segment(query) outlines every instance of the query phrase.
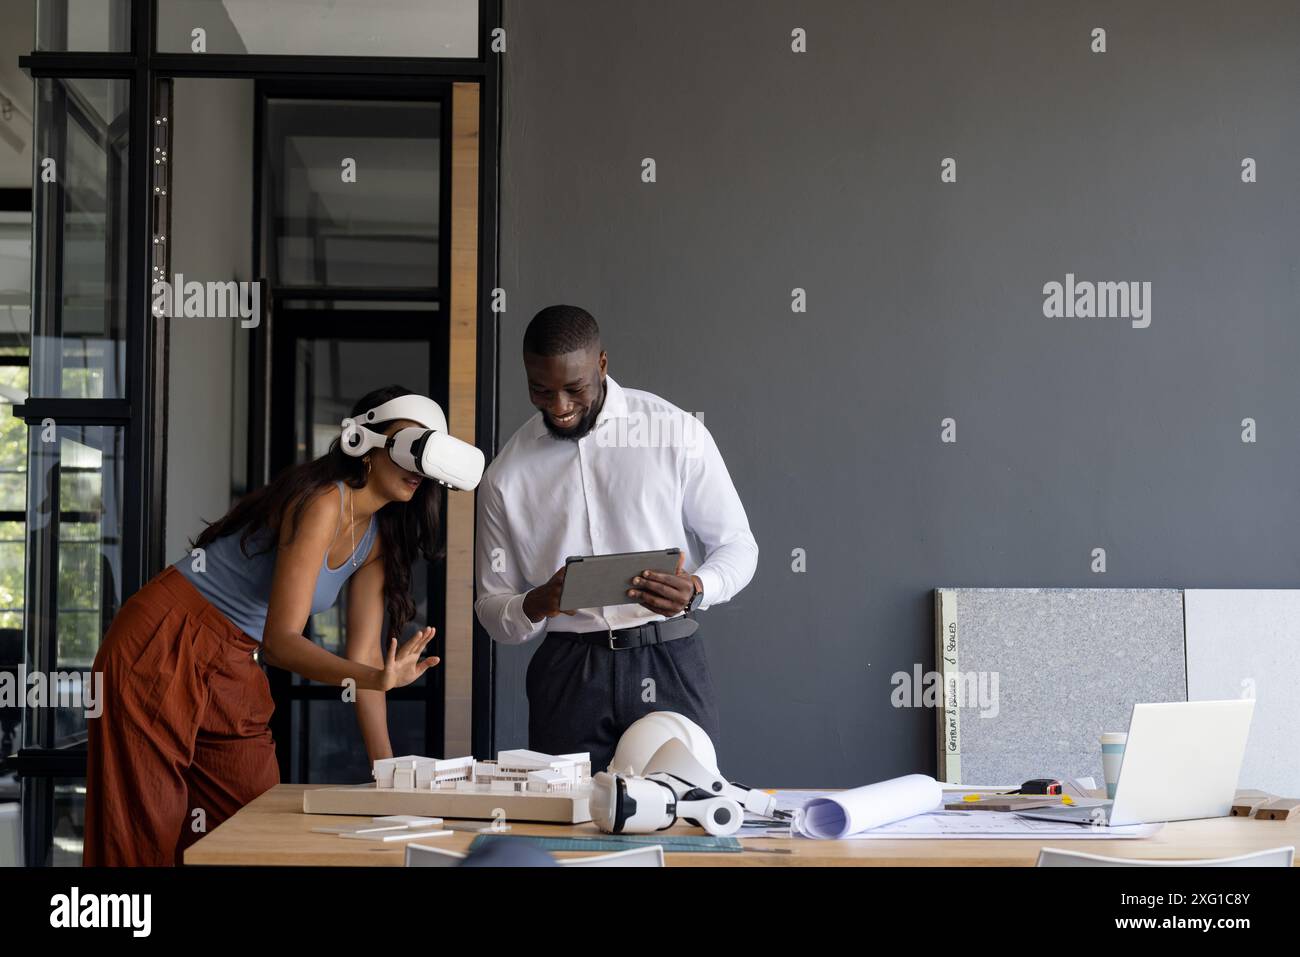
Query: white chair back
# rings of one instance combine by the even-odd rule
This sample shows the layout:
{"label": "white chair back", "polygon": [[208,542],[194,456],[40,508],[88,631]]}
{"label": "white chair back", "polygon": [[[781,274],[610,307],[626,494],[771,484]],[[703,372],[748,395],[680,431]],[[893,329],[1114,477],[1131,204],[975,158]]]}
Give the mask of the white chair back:
{"label": "white chair back", "polygon": [[1065,866],[1088,867],[1293,867],[1295,846],[1282,846],[1275,848],[1227,858],[1194,860],[1154,860],[1115,858],[1056,848],[1041,848],[1036,867],[1060,867]]}
{"label": "white chair back", "polygon": [[[576,858],[568,858],[557,861],[562,866],[591,867],[665,867],[663,847],[659,845],[648,845],[622,851],[598,854]],[[420,844],[412,842],[405,845],[405,867],[456,867],[468,856],[464,853]]]}

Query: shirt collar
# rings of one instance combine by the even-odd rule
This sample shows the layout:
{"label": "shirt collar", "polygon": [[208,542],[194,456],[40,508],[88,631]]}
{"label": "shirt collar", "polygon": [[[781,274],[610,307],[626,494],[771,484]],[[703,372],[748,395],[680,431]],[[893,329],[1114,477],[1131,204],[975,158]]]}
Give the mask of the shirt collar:
{"label": "shirt collar", "polygon": [[[607,420],[626,418],[628,414],[627,400],[623,389],[608,373],[605,377],[605,399],[596,421],[588,435],[593,435]],[[537,415],[537,421],[533,431],[535,438],[549,437],[550,433],[547,428],[543,413],[539,411]]]}

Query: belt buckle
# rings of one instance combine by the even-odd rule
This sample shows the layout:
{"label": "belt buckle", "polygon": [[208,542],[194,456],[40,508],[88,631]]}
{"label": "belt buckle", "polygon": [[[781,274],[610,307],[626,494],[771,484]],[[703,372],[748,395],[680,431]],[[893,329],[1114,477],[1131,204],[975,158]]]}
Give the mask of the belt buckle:
{"label": "belt buckle", "polygon": [[608,646],[611,651],[629,650],[629,646],[617,646],[614,634],[614,630],[609,626],[607,621],[606,627],[608,638]]}

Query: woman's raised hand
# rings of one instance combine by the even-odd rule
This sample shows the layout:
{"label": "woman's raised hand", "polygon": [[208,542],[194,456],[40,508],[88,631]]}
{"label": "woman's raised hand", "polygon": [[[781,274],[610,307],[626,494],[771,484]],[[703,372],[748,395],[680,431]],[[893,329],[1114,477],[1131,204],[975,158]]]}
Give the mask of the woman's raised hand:
{"label": "woman's raised hand", "polygon": [[434,627],[426,627],[418,632],[411,638],[399,647],[397,639],[391,638],[387,651],[382,675],[383,690],[406,686],[418,679],[425,671],[439,663],[440,659],[435,655],[421,660],[420,656],[430,640],[434,637],[435,631]]}

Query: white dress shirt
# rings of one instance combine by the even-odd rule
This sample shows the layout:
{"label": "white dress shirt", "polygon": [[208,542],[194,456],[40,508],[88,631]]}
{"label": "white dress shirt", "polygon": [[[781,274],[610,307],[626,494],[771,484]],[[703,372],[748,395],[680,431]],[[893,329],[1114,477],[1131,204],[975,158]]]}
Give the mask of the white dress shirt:
{"label": "white dress shirt", "polygon": [[701,608],[727,601],[749,583],[755,571],[758,549],[741,502],[712,436],[698,419],[651,393],[623,388],[607,375],[605,400],[592,431],[578,440],[554,438],[538,411],[510,439],[487,470],[477,494],[476,564],[478,593],[474,609],[486,630],[498,643],[519,644],[538,638],[548,630],[584,632],[614,630],[666,618],[637,604],[583,610],[534,623],[522,611],[525,593],[546,583],[570,557],[680,547],[684,553],[683,574],[697,574],[703,585]]}

